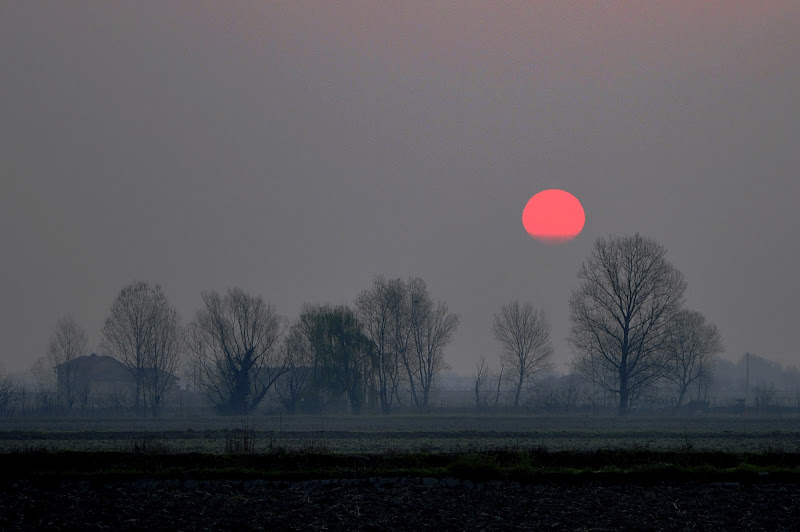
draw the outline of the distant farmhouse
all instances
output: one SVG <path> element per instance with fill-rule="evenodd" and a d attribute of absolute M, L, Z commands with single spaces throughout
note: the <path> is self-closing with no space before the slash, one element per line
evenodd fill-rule
<path fill-rule="evenodd" d="M 56 366 L 59 396 L 70 392 L 81 396 L 116 395 L 122 395 L 131 396 L 135 389 L 135 382 L 132 374 L 127 366 L 110 356 L 93 354 L 86 356 L 80 356 L 70 361 Z M 72 379 L 71 387 L 67 380 Z"/>
<path fill-rule="evenodd" d="M 60 396 L 70 395 L 80 402 L 90 398 L 95 400 L 99 398 L 132 399 L 135 393 L 136 384 L 133 372 L 129 367 L 111 356 L 94 354 L 78 357 L 68 362 L 56 366 L 58 392 Z M 162 372 L 161 379 L 171 383 L 168 388 L 178 392 L 178 377 L 168 373 Z M 157 371 L 149 368 L 145 371 Z"/>

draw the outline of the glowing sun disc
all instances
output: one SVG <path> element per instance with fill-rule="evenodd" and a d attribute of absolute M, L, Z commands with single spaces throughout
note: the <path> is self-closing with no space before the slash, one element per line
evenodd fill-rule
<path fill-rule="evenodd" d="M 523 225 L 530 236 L 537 240 L 547 243 L 561 243 L 574 239 L 582 230 L 585 223 L 585 213 L 580 201 L 570 193 L 559 189 L 548 189 L 535 194 L 527 203 L 522 214 Z"/>

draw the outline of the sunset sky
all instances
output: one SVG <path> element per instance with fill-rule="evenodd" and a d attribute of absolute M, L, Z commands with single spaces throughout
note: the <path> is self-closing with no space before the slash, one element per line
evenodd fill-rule
<path fill-rule="evenodd" d="M 445 357 L 455 371 L 469 376 L 481 354 L 495 364 L 499 350 L 490 333 L 491 315 L 513 298 L 543 307 L 551 323 L 558 370 L 568 365 L 568 299 L 580 265 L 598 236 L 641 233 L 660 242 L 689 282 L 685 303 L 719 326 L 729 359 L 748 351 L 789 364 L 800 364 L 796 331 L 800 317 L 800 1 L 619 2 L 240 2 L 182 1 L 54 3 L 14 0 L 0 4 L 0 366 L 12 372 L 27 370 L 43 353 L 58 318 L 69 311 L 89 331 L 91 348 L 98 349 L 102 324 L 119 289 L 136 279 L 160 283 L 187 323 L 201 304 L 200 291 L 237 286 L 262 295 L 283 315 L 294 319 L 303 303 L 348 303 L 378 275 L 425 278 L 432 293 L 461 316 L 461 326 Z M 570 242 L 551 246 L 530 239 L 521 223 L 522 210 L 532 194 L 551 187 L 567 190 L 581 200 L 587 217 L 582 234 Z"/>

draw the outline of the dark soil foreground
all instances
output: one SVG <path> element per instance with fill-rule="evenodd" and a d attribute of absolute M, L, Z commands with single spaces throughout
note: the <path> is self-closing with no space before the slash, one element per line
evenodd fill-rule
<path fill-rule="evenodd" d="M 512 482 L 475 483 L 453 479 L 416 478 L 410 479 L 373 478 L 362 480 L 335 480 L 296 482 L 173 480 L 109 482 L 97 486 L 88 481 L 73 481 L 50 486 L 27 480 L 0 483 L 0 530 L 89 530 L 100 529 L 123 530 L 409 530 L 414 529 L 475 530 L 525 529 L 610 530 L 797 530 L 800 526 L 800 484 L 741 483 L 658 483 L 646 485 L 600 483 L 522 485 Z"/>

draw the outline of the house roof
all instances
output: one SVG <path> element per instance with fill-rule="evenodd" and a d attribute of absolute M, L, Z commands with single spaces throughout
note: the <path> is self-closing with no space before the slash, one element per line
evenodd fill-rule
<path fill-rule="evenodd" d="M 56 366 L 58 371 L 62 371 L 62 368 L 67 367 L 84 377 L 93 380 L 100 380 L 125 381 L 132 380 L 132 376 L 128 367 L 124 364 L 111 356 L 92 353 L 91 355 L 78 357 L 70 361 Z"/>
<path fill-rule="evenodd" d="M 63 367 L 68 366 L 76 371 L 81 377 L 93 380 L 129 381 L 133 380 L 133 375 L 130 367 L 118 360 L 108 355 L 99 355 L 92 353 L 91 355 L 78 357 L 68 362 L 57 365 L 56 368 L 60 373 Z M 159 374 L 162 379 L 173 379 L 177 381 L 178 377 L 167 372 L 159 370 Z M 152 372 L 154 368 L 144 368 L 145 372 Z"/>

